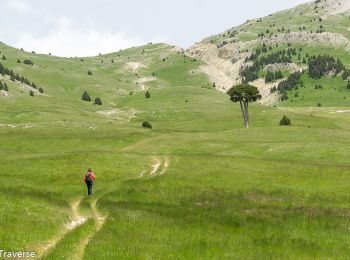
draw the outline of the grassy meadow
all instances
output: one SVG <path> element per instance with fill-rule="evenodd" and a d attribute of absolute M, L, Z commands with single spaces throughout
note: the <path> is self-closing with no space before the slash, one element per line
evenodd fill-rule
<path fill-rule="evenodd" d="M 298 106 L 267 107 L 254 104 L 250 106 L 251 129 L 244 129 L 239 105 L 231 102 L 227 95 L 214 90 L 206 76 L 200 73 L 201 62 L 192 60 L 171 46 L 156 44 L 89 58 L 60 58 L 47 55 L 36 55 L 1 45 L 0 51 L 8 58 L 2 63 L 43 87 L 46 95 L 30 97 L 27 90 L 5 78 L 9 86 L 9 97 L 0 97 L 0 178 L 0 248 L 7 250 L 34 250 L 44 259 L 348 259 L 350 255 L 350 185 L 349 145 L 350 141 L 350 119 L 345 102 L 317 108 L 317 99 Z M 88 166 L 92 168 L 97 177 L 92 198 L 87 197 L 83 177 Z M 104 105 L 98 106 L 81 100 L 81 95 L 86 89 L 92 98 L 100 97 Z M 67 230 L 66 225 L 79 215 L 86 218 L 85 222 L 72 230 Z M 279 127 L 279 121 L 286 114 L 294 124 L 290 127 Z M 33 59 L 34 67 L 16 63 L 17 59 Z M 144 119 L 152 123 L 153 130 L 141 128 Z M 147 100 L 143 93 L 150 90 L 151 98 Z"/>

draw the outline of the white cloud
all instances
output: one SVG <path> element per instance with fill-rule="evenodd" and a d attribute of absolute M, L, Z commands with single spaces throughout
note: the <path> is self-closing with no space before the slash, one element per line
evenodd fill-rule
<path fill-rule="evenodd" d="M 16 12 L 16 13 L 23 14 L 28 14 L 34 12 L 34 9 L 26 3 L 23 2 L 18 0 L 13 0 L 9 2 L 8 2 L 6 6 L 7 8 Z"/>
<path fill-rule="evenodd" d="M 51 53 L 55 55 L 68 57 L 73 56 L 93 56 L 99 53 L 107 53 L 134 46 L 145 44 L 150 41 L 157 42 L 163 42 L 167 40 L 162 37 L 158 37 L 146 40 L 141 36 L 131 36 L 124 32 L 118 32 L 100 31 L 90 28 L 89 29 L 76 27 L 68 18 L 61 18 L 56 23 L 51 31 L 42 36 L 30 34 L 21 34 L 16 41 L 15 46 L 19 48 L 23 46 L 29 51 L 35 51 L 43 53 Z"/>

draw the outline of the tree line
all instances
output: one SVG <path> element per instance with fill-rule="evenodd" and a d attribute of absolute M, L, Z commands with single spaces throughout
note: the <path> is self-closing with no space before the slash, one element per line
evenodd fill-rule
<path fill-rule="evenodd" d="M 11 81 L 16 82 L 14 81 L 19 81 L 24 84 L 28 85 L 36 89 L 41 93 L 44 93 L 44 91 L 42 87 L 38 87 L 34 82 L 30 82 L 27 78 L 24 77 L 19 75 L 19 74 L 14 72 L 12 69 L 7 69 L 9 68 L 2 66 L 4 65 L 0 63 L 0 74 L 3 76 L 7 75 L 9 76 Z"/>

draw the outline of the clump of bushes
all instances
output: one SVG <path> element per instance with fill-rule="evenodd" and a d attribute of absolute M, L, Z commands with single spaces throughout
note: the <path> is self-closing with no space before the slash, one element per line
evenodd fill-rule
<path fill-rule="evenodd" d="M 88 75 L 90 75 L 91 77 L 92 73 L 91 71 L 90 71 L 88 71 Z"/>
<path fill-rule="evenodd" d="M 142 126 L 144 128 L 152 129 L 152 124 L 151 123 L 147 121 L 143 121 Z"/>
<path fill-rule="evenodd" d="M 95 98 L 95 100 L 94 104 L 97 105 L 102 105 L 102 102 L 100 98 L 98 97 L 99 98 Z"/>
<path fill-rule="evenodd" d="M 30 90 L 29 95 L 32 97 L 34 97 L 34 91 L 32 90 Z"/>
<path fill-rule="evenodd" d="M 337 60 L 333 57 L 326 55 L 321 56 L 319 55 L 318 57 L 314 56 L 310 58 L 308 62 L 309 68 L 309 76 L 314 79 L 318 79 L 328 74 L 329 73 L 334 73 L 334 75 L 337 75 L 346 70 L 345 67 L 342 62 L 338 59 Z"/>
<path fill-rule="evenodd" d="M 149 91 L 146 91 L 145 96 L 148 100 L 151 96 Z"/>
<path fill-rule="evenodd" d="M 285 114 L 282 119 L 280 121 L 279 125 L 282 126 L 289 126 L 291 125 L 291 121 Z"/>
<path fill-rule="evenodd" d="M 82 96 L 82 100 L 84 101 L 91 102 L 91 98 L 87 92 L 88 91 L 84 91 L 83 95 Z"/>

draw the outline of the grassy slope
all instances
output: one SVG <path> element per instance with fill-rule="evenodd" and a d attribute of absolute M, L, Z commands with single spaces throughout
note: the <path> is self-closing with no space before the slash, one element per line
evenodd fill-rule
<path fill-rule="evenodd" d="M 206 77 L 197 72 L 198 62 L 192 61 L 164 45 L 152 45 L 103 56 L 81 59 L 67 59 L 24 53 L 2 45 L 0 50 L 8 56 L 5 64 L 43 86 L 48 96 L 31 96 L 10 84 L 10 98 L 0 98 L 1 123 L 17 126 L 0 128 L 1 188 L 0 240 L 4 249 L 35 249 L 57 234 L 69 218 L 71 202 L 84 197 L 85 191 L 82 176 L 87 167 L 93 167 L 98 177 L 94 188 L 98 207 L 108 218 L 101 230 L 93 236 L 84 255 L 84 259 L 151 258 L 229 258 L 244 259 L 348 258 L 350 254 L 348 236 L 349 222 L 349 154 L 348 147 L 350 120 L 346 113 L 335 113 L 333 108 L 308 109 L 300 108 L 268 108 L 255 105 L 251 107 L 252 128 L 244 131 L 238 105 L 230 102 L 225 94 L 201 87 L 208 84 Z M 58 259 L 74 253 L 73 244 L 92 228 L 91 221 L 63 239 L 48 257 Z M 147 100 L 134 81 L 139 80 L 133 71 L 125 69 L 125 64 L 131 61 L 148 65 L 137 73 L 142 77 L 150 77 L 154 71 L 157 80 L 145 84 L 153 96 Z M 141 172 L 149 169 L 154 157 L 170 159 L 170 165 L 166 174 L 152 178 L 139 178 Z M 97 107 L 79 100 L 85 88 L 93 97 L 101 96 L 104 106 Z M 30 57 L 36 65 L 47 65 L 46 69 L 18 65 L 15 60 Z M 293 127 L 287 128 L 278 127 L 278 121 L 285 113 L 292 119 Z M 152 122 L 155 130 L 140 129 L 140 122 L 145 119 Z M 108 117 L 95 113 L 101 110 L 118 112 Z M 130 111 L 136 111 L 135 118 L 128 118 Z M 86 75 L 88 70 L 93 70 L 93 76 Z M 89 201 L 83 200 L 85 211 Z M 114 57 L 115 64 L 108 62 Z M 33 128 L 24 128 L 29 123 Z M 144 48 L 148 54 L 141 54 Z"/>

